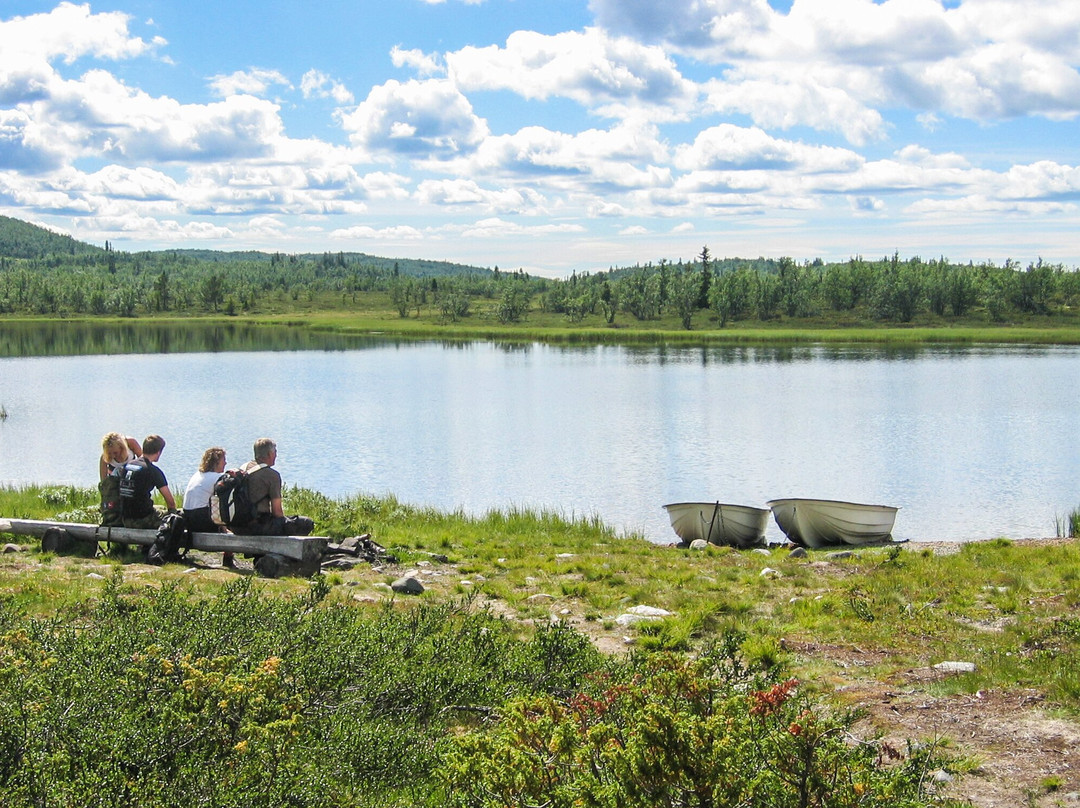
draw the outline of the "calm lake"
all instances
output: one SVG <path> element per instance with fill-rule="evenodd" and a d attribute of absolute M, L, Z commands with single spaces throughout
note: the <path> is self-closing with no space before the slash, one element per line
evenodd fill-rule
<path fill-rule="evenodd" d="M 608 524 L 664 543 L 676 540 L 661 505 L 679 500 L 717 501 L 763 506 L 770 498 L 802 496 L 900 505 L 894 536 L 914 540 L 1053 536 L 1057 519 L 1080 505 L 1080 348 L 932 348 L 646 348 L 396 342 L 238 329 L 206 337 L 123 335 L 109 328 L 75 337 L 63 325 L 53 327 L 48 343 L 0 326 L 0 404 L 9 416 L 0 422 L 0 484 L 53 483 L 95 486 L 101 434 L 115 429 L 139 437 L 157 431 L 169 441 L 161 462 L 174 490 L 182 491 L 206 446 L 226 446 L 231 466 L 250 458 L 252 440 L 264 435 L 276 438 L 284 481 L 334 495 L 394 493 L 403 502 L 476 513 L 514 507 L 545 508 L 573 516 L 600 515 Z M 779 530 L 770 523 L 769 539 L 780 540 Z"/>

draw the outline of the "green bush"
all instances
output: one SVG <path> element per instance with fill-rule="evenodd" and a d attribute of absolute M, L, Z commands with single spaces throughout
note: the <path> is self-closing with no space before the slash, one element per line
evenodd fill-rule
<path fill-rule="evenodd" d="M 97 605 L 45 620 L 22 616 L 9 601 L 0 602 L 0 804 L 12 808 L 46 805 L 144 806 L 382 806 L 423 804 L 430 790 L 441 741 L 454 725 L 515 698 L 579 688 L 587 672 L 598 670 L 599 656 L 579 635 L 561 627 L 540 629 L 530 641 L 517 640 L 508 624 L 486 613 L 474 613 L 467 602 L 397 608 L 391 605 L 367 614 L 352 606 L 327 604 L 325 583 L 316 578 L 307 594 L 289 599 L 263 597 L 245 577 L 209 600 L 169 585 L 161 590 L 134 590 L 116 572 Z"/>
<path fill-rule="evenodd" d="M 565 700 L 547 696 L 510 702 L 495 727 L 456 738 L 442 770 L 449 804 L 463 808 L 540 805 L 556 808 L 638 808 L 765 805 L 780 808 L 818 806 L 884 806 L 900 808 L 943 804 L 925 790 L 928 768 L 937 764 L 926 750 L 906 755 L 888 744 L 855 741 L 848 732 L 856 716 L 813 703 L 795 679 L 783 681 L 750 672 L 728 653 L 714 652 L 694 661 L 668 654 L 640 658 L 634 665 L 592 677 L 587 687 Z"/>

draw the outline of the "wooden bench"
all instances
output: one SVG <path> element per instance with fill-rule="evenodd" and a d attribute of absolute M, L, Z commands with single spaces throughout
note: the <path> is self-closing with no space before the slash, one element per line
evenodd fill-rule
<path fill-rule="evenodd" d="M 320 569 L 320 562 L 331 540 L 327 537 L 307 536 L 263 536 L 196 532 L 192 534 L 192 549 L 208 552 L 228 552 L 256 556 L 255 571 L 264 577 L 274 578 L 283 575 L 310 576 Z M 40 538 L 43 552 L 62 553 L 71 548 L 75 542 L 112 542 L 149 546 L 155 540 L 156 530 L 101 526 L 89 524 L 0 518 L 0 532 Z"/>

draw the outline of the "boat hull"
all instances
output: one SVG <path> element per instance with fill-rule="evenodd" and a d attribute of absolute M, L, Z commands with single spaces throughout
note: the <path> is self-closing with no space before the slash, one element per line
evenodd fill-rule
<path fill-rule="evenodd" d="M 765 534 L 770 510 L 761 508 L 713 502 L 684 502 L 664 505 L 676 534 L 687 544 L 699 538 L 713 544 L 742 548 L 761 547 L 766 543 Z"/>
<path fill-rule="evenodd" d="M 790 498 L 774 500 L 767 503 L 779 528 L 794 543 L 811 548 L 841 545 L 865 545 L 890 541 L 897 511 L 897 507 L 830 500 Z"/>

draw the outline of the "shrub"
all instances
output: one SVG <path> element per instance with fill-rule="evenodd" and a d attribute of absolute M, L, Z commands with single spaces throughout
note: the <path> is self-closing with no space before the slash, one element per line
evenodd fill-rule
<path fill-rule="evenodd" d="M 455 738 L 442 771 L 450 805 L 472 808 L 541 804 L 555 808 L 636 808 L 757 805 L 799 808 L 811 806 L 925 806 L 941 803 L 923 789 L 932 754 L 923 750 L 904 756 L 890 744 L 854 741 L 848 732 L 856 716 L 813 703 L 798 682 L 751 673 L 728 652 L 712 652 L 695 661 L 667 654 L 640 658 L 631 666 L 592 677 L 586 688 L 566 699 L 547 697 L 523 699 L 509 703 L 496 727 Z"/>

